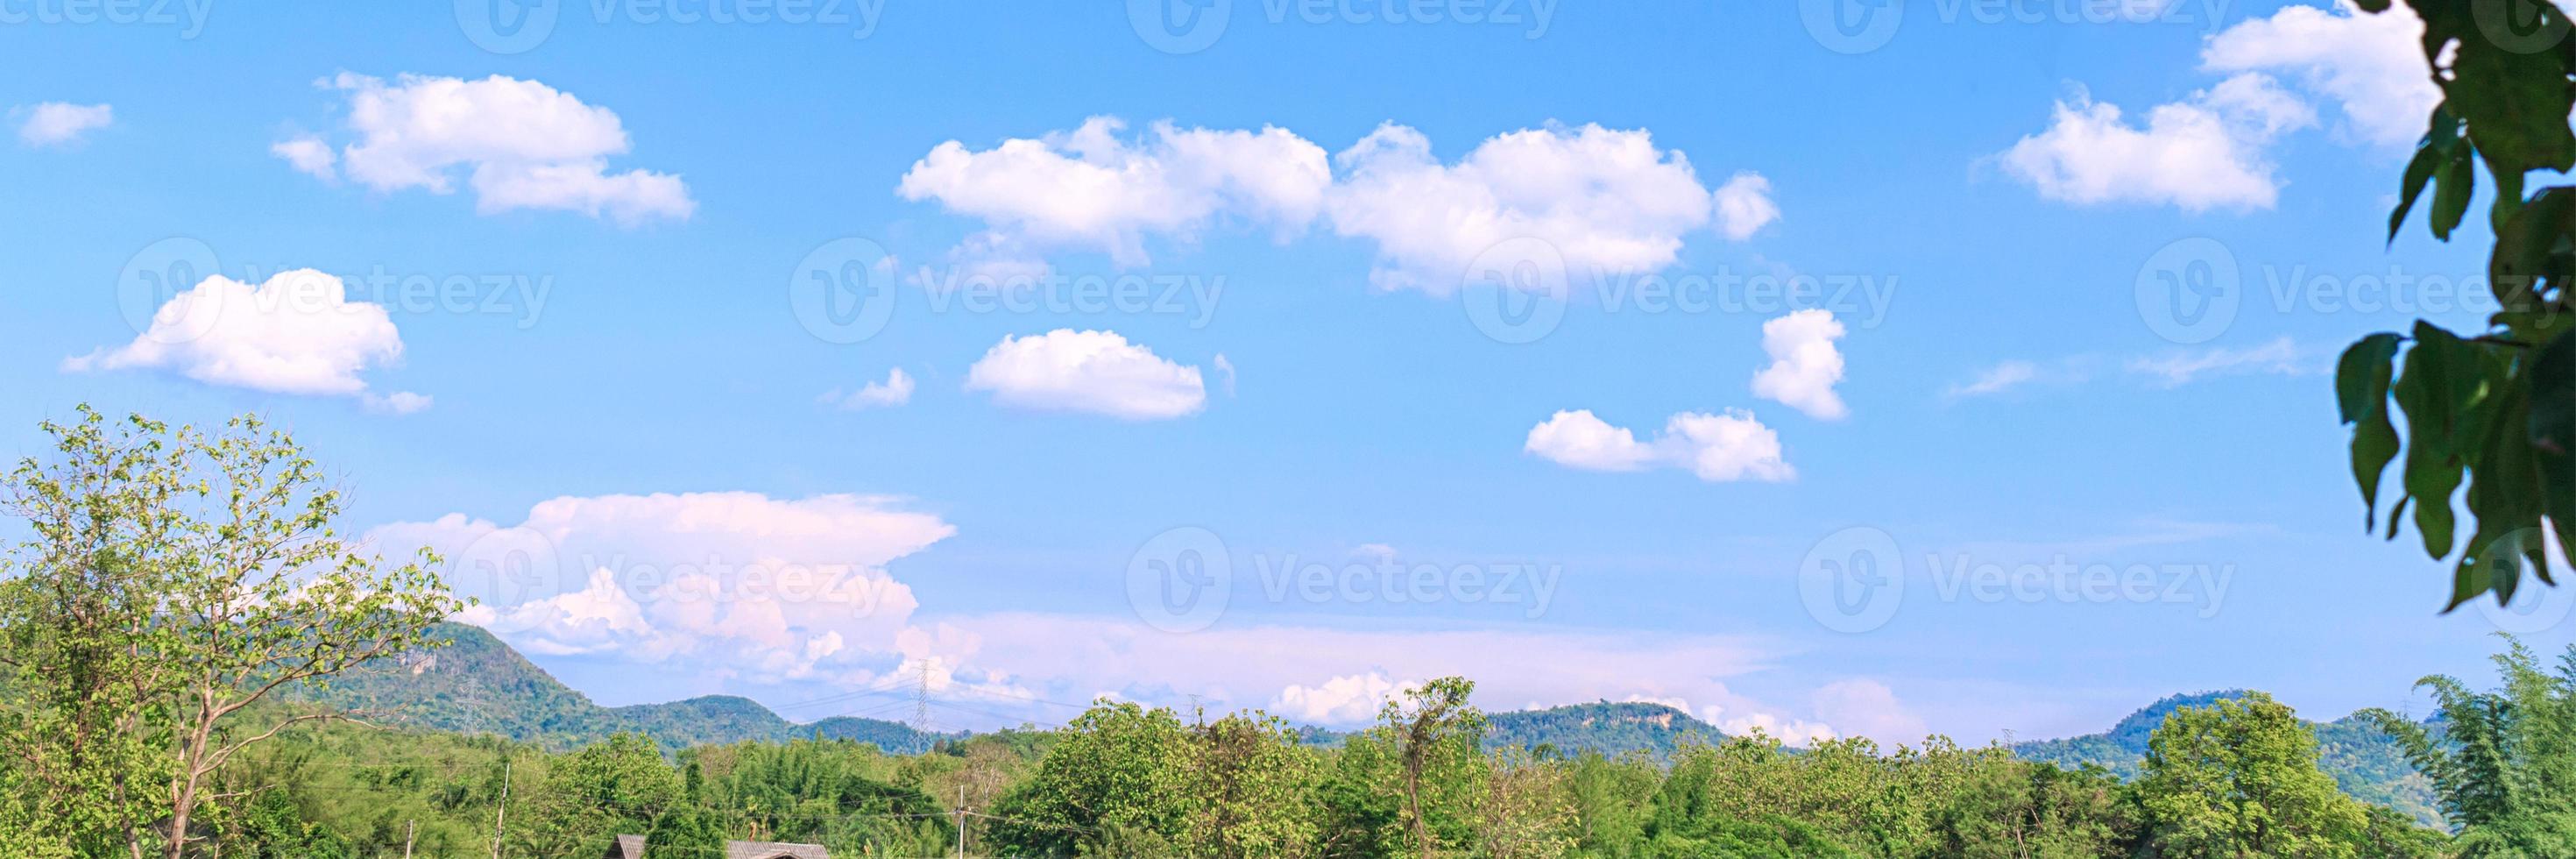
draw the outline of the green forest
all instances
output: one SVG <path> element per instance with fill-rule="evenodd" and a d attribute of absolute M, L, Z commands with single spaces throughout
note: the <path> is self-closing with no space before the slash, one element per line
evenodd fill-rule
<path fill-rule="evenodd" d="M 1970 748 L 1937 736 L 1894 747 L 1840 738 L 1797 749 L 1759 733 L 1729 736 L 1660 704 L 1604 703 L 1489 716 L 1474 704 L 1470 678 L 1442 677 L 1400 690 L 1365 730 L 1328 732 L 1254 712 L 1190 712 L 1103 699 L 1060 726 L 961 735 L 848 716 L 793 723 L 749 699 L 714 697 L 641 707 L 602 707 L 558 683 L 487 633 L 444 620 L 459 608 L 425 556 L 398 567 L 333 535 L 344 498 L 290 436 L 247 417 L 210 432 L 83 411 L 78 422 L 46 425 L 58 449 L 11 472 L 5 488 L 34 536 L 8 553 L 0 585 L 0 856 L 543 857 L 604 855 L 619 835 L 643 835 L 653 857 L 721 856 L 729 839 L 820 844 L 837 856 L 1173 856 L 2562 857 L 2576 854 L 2576 650 L 2551 667 L 2509 641 L 2493 692 L 2447 676 L 2422 681 L 2440 706 L 2430 723 L 2375 710 L 2319 727 L 2259 691 L 2170 698 L 2100 736 Z"/>

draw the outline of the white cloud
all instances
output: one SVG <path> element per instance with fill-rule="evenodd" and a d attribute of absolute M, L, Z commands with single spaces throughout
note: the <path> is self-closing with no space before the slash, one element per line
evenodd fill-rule
<path fill-rule="evenodd" d="M 45 102 L 11 112 L 24 117 L 18 130 L 21 142 L 32 147 L 65 147 L 77 145 L 87 132 L 109 126 L 113 120 L 113 107 L 107 104 L 83 105 L 60 102 Z"/>
<path fill-rule="evenodd" d="M 2346 0 L 2329 9 L 2303 5 L 2286 6 L 2270 17 L 2243 21 L 2210 38 L 2201 54 L 2202 69 L 2216 73 L 2271 72 L 2294 76 L 2302 85 L 2337 101 L 2348 124 L 2348 132 L 2362 142 L 2381 147 L 2408 147 L 2424 135 L 2427 116 L 2443 96 L 2428 72 L 2421 47 L 2422 23 L 2418 17 L 2401 11 L 2383 14 L 2361 13 Z"/>
<path fill-rule="evenodd" d="M 1116 332 L 1060 329 L 1038 336 L 1006 336 L 969 369 L 965 389 L 991 391 L 997 403 L 1025 408 L 1092 412 L 1134 420 L 1168 419 L 1194 414 L 1203 408 L 1206 397 L 1201 370 L 1161 358 L 1144 346 L 1131 344 Z"/>
<path fill-rule="evenodd" d="M 696 205 L 678 176 L 639 170 L 608 173 L 607 158 L 629 152 L 631 143 L 617 114 L 535 81 L 496 75 L 477 80 L 404 74 L 390 84 L 379 78 L 344 73 L 323 84 L 348 96 L 347 130 L 357 138 L 338 151 L 339 173 L 379 193 L 418 188 L 440 194 L 453 193 L 460 170 L 477 195 L 477 211 L 489 214 L 521 209 L 569 210 L 632 225 L 656 218 L 687 219 Z M 333 174 L 326 142 L 309 135 L 275 144 L 271 151 L 300 170 L 326 179 Z"/>
<path fill-rule="evenodd" d="M 1231 219 L 1270 226 L 1284 238 L 1303 230 L 1321 208 L 1331 179 L 1324 149 L 1280 128 L 1266 127 L 1258 132 L 1182 128 L 1158 121 L 1139 140 L 1122 139 L 1123 121 L 1095 116 L 1070 133 L 1058 132 L 1035 139 L 1010 139 L 991 149 L 976 152 L 953 140 L 938 145 L 903 176 L 896 192 L 906 200 L 936 200 L 947 210 L 985 220 L 988 230 L 964 256 L 1028 266 L 1017 254 L 1055 248 L 1098 249 L 1123 267 L 1149 263 L 1146 239 L 1151 235 L 1189 243 L 1215 222 Z"/>
<path fill-rule="evenodd" d="M 1396 682 L 1379 672 L 1333 677 L 1313 687 L 1292 684 L 1285 687 L 1270 704 L 1270 713 L 1294 722 L 1338 726 L 1365 724 L 1376 717 L 1383 703 L 1403 689 L 1418 685 L 1417 681 Z"/>
<path fill-rule="evenodd" d="M 2131 359 L 2127 369 L 2148 376 L 2161 387 L 2178 387 L 2208 376 L 2248 374 L 2303 375 L 2322 373 L 2326 368 L 2324 356 L 2305 354 L 2291 338 L 2283 337 L 2258 346 L 2242 348 L 2218 347 L 2176 351 L 2161 355 Z"/>
<path fill-rule="evenodd" d="M 868 382 L 859 390 L 845 394 L 837 390 L 824 395 L 824 401 L 849 410 L 901 406 L 908 402 L 916 387 L 914 379 L 900 367 L 892 368 L 884 382 Z"/>
<path fill-rule="evenodd" d="M 1592 126 L 1522 130 L 1488 139 L 1452 166 L 1437 161 L 1428 138 L 1414 129 L 1389 123 L 1334 158 L 1345 171 L 1328 207 L 1332 227 L 1341 235 L 1373 239 L 1380 250 L 1370 281 L 1384 289 L 1417 288 L 1439 295 L 1455 290 L 1477 256 L 1507 240 L 1535 238 L 1551 244 L 1573 272 L 1657 270 L 1673 264 L 1685 234 L 1708 226 L 1721 200 L 1703 185 L 1682 152 L 1659 150 L 1645 130 L 1621 131 Z M 1740 239 L 1778 215 L 1767 199 L 1768 183 L 1757 176 L 1740 176 L 1728 186 L 1726 234 Z"/>
<path fill-rule="evenodd" d="M 2314 124 L 2314 111 L 2265 75 L 2247 74 L 2230 78 L 2185 100 L 2153 107 L 2143 128 L 2130 124 L 2117 106 L 2094 102 L 2082 91 L 2057 105 L 2050 129 L 2023 139 L 1999 157 L 2005 171 L 2033 186 L 2043 198 L 2078 205 L 2117 203 L 2170 204 L 2194 213 L 2218 207 L 2240 211 L 2273 207 L 2281 185 L 2265 150 L 2282 132 Z"/>
<path fill-rule="evenodd" d="M 831 494 L 789 501 L 746 492 L 558 497 L 534 505 L 520 523 L 509 527 L 455 513 L 430 522 L 393 523 L 368 531 L 367 542 L 396 555 L 427 545 L 445 556 L 450 588 L 484 603 L 458 618 L 490 628 L 514 645 L 540 652 L 600 654 L 642 662 L 672 660 L 705 675 L 779 679 L 858 670 L 869 659 L 886 660 L 906 655 L 902 639 L 917 601 L 883 566 L 953 535 L 955 529 L 935 515 L 907 509 L 899 498 Z"/>
<path fill-rule="evenodd" d="M 2023 360 L 2007 360 L 1981 372 L 1971 381 L 1952 385 L 1946 394 L 1951 397 L 1970 397 L 2000 394 L 2038 380 L 2041 372 L 2036 364 Z"/>
<path fill-rule="evenodd" d="M 297 170 L 327 181 L 336 181 L 338 177 L 336 168 L 337 154 L 327 143 L 316 137 L 303 136 L 276 143 L 271 146 L 271 154 L 287 161 Z"/>
<path fill-rule="evenodd" d="M 1845 335 L 1845 327 L 1827 310 L 1813 309 L 1795 312 L 1766 322 L 1763 328 L 1763 347 L 1772 362 L 1753 377 L 1752 390 L 1757 396 L 1778 401 L 1817 419 L 1834 420 L 1846 417 L 1849 410 L 1833 388 L 1843 377 L 1844 360 L 1833 342 Z"/>
<path fill-rule="evenodd" d="M 1903 705 L 1889 687 L 1874 680 L 1856 678 L 1833 682 L 1817 689 L 1812 696 L 1814 709 L 1822 722 L 1832 725 L 1844 735 L 1871 738 L 1884 750 L 1900 744 L 1918 746 L 1930 732 L 1926 722 Z"/>
<path fill-rule="evenodd" d="M 1524 451 L 1573 468 L 1604 471 L 1636 471 L 1651 467 L 1687 468 L 1705 482 L 1728 482 L 1747 479 L 1775 482 L 1793 479 L 1796 471 L 1784 461 L 1776 433 L 1739 409 L 1720 415 L 1693 412 L 1674 415 L 1653 442 L 1639 442 L 1629 429 L 1609 425 L 1588 410 L 1560 411 L 1528 432 Z"/>
<path fill-rule="evenodd" d="M 428 404 L 428 398 L 400 392 L 377 400 L 360 374 L 369 369 L 399 364 L 404 349 L 397 330 L 382 306 L 348 300 L 340 278 L 306 269 L 280 272 L 256 287 L 218 275 L 207 278 L 157 309 L 147 330 L 126 345 L 64 360 L 63 370 L 77 372 L 146 368 L 167 370 L 209 384 L 291 394 L 369 397 L 372 404 L 394 412 L 415 411 Z"/>
<path fill-rule="evenodd" d="M 1771 182 L 1765 177 L 1749 171 L 1736 174 L 1714 193 L 1719 232 L 1731 240 L 1744 241 L 1769 224 L 1778 221 L 1782 213 L 1771 197 Z"/>

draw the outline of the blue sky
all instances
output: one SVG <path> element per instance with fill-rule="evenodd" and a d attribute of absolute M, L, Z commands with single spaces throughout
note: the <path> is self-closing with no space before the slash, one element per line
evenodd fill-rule
<path fill-rule="evenodd" d="M 482 3 L 279 8 L 218 2 L 123 16 L 4 4 L 6 146 L 0 435 L 21 456 L 78 403 L 199 423 L 254 410 L 294 429 L 354 491 L 351 527 L 391 550 L 445 549 L 486 624 L 604 703 L 748 693 L 797 717 L 894 714 L 927 669 L 950 728 L 1060 719 L 1096 695 L 1267 708 L 1306 722 L 1351 723 L 1402 682 L 1464 672 L 1490 709 L 1628 697 L 1672 701 L 1733 729 L 1980 740 L 2084 733 L 2168 692 L 2262 687 L 2316 717 L 2405 702 L 2418 675 L 2481 672 L 2500 624 L 2560 647 L 2567 595 L 2534 619 L 2441 614 L 2448 568 L 2364 535 L 2324 372 L 2343 343 L 2416 318 L 2475 326 L 2480 230 L 2452 246 L 2383 232 L 2399 168 L 2428 105 L 2403 27 L 2316 5 L 2124 0 L 2132 21 L 2085 4 L 1905 4 L 1849 37 L 1801 17 L 1813 4 L 1492 5 L 1518 20 L 1388 21 L 1381 3 L 1312 7 L 1215 0 L 1226 21 L 1166 39 L 1113 4 L 826 4 L 825 22 L 670 21 L 638 3 L 565 3 L 519 42 L 471 35 Z M 1866 618 L 1812 610 L 1802 591 L 1859 547 L 1891 547 L 1905 590 Z M 1564 301 L 1535 340 L 1478 327 L 1479 272 L 1533 273 Z M 840 335 L 812 289 L 883 254 L 872 331 Z M 1205 585 L 1185 548 L 1225 561 L 1223 608 L 1180 617 L 1152 602 L 1170 571 Z M 796 594 L 674 596 L 667 581 L 793 572 L 823 583 Z M 2234 311 L 2177 322 L 2160 289 L 2232 269 Z M 495 592 L 470 566 L 538 552 L 538 586 Z M 1603 284 L 1662 278 L 1708 304 L 1650 308 Z M 232 283 L 155 291 L 137 275 L 178 263 Z M 2063 559 L 2075 572 L 2015 593 L 2013 568 Z M 1829 287 L 1797 301 L 1750 287 L 1798 276 Z M 994 306 L 924 286 L 985 277 Z M 1972 572 L 1990 565 L 2009 579 L 1981 597 Z M 2139 568 L 2150 585 L 2083 587 Z"/>

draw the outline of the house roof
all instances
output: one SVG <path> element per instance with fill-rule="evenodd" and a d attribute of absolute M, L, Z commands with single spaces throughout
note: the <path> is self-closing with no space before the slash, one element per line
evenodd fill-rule
<path fill-rule="evenodd" d="M 725 844 L 725 859 L 828 859 L 828 852 L 821 845 L 771 842 L 729 841 Z"/>

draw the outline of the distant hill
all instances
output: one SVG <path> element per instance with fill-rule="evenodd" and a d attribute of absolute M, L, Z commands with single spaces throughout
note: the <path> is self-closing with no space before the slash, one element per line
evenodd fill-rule
<path fill-rule="evenodd" d="M 2410 814 L 2431 825 L 2443 825 L 2432 782 L 2414 770 L 2394 740 L 2357 718 L 2349 716 L 2332 722 L 2309 722 L 2320 743 L 2320 764 L 2348 795 Z M 2137 777 L 2152 733 L 2173 711 L 2245 696 L 2243 689 L 2169 696 L 2125 717 L 2107 732 L 2068 738 L 2014 743 L 2013 752 L 2027 760 L 2052 762 L 2069 769 L 2093 763 L 2125 780 Z"/>
<path fill-rule="evenodd" d="M 467 624 L 443 624 L 439 630 L 451 646 L 343 676 L 326 688 L 298 690 L 299 700 L 357 712 L 378 723 L 459 733 L 490 733 L 558 749 L 584 746 L 618 732 L 643 732 L 671 750 L 695 745 L 816 738 L 871 742 L 892 753 L 917 753 L 965 735 L 924 732 L 897 721 L 842 716 L 799 725 L 744 697 L 706 696 L 659 704 L 603 707 L 558 681 L 486 631 Z M 1723 732 L 1681 710 L 1652 702 L 1603 702 L 1488 714 L 1490 744 L 1551 749 L 1560 754 L 1641 752 L 1666 762 L 1687 742 L 1721 740 Z M 2348 794 L 2440 824 L 2432 785 L 2409 765 L 2394 741 L 2353 717 L 2311 725 L 2321 742 L 2321 764 Z M 2011 744 L 2018 757 L 2072 768 L 2093 763 L 2125 779 L 2137 777 L 2150 735 L 2171 711 L 2247 694 L 2235 690 L 2170 696 L 2134 712 L 2104 733 Z M 1346 733 L 1305 726 L 1299 736 L 1308 745 L 1339 746 Z"/>
<path fill-rule="evenodd" d="M 1547 749 L 1567 757 L 1593 751 L 1609 758 L 1640 750 L 1659 762 L 1668 761 L 1689 740 L 1713 744 L 1724 738 L 1723 732 L 1679 709 L 1662 704 L 1641 702 L 1612 703 L 1606 701 L 1533 710 L 1487 713 L 1487 745 L 1494 748 L 1515 747 L 1531 750 Z M 1309 726 L 1300 728 L 1300 740 L 1309 746 L 1340 746 L 1349 733 Z"/>
<path fill-rule="evenodd" d="M 353 712 L 380 723 L 458 733 L 489 733 L 559 749 L 581 747 L 619 732 L 643 732 L 670 749 L 753 740 L 776 741 L 811 737 L 872 742 L 889 752 L 908 754 L 930 750 L 937 741 L 963 735 L 922 732 L 899 722 L 839 716 L 803 725 L 790 722 L 753 700 L 736 696 L 706 696 L 665 703 L 605 708 L 567 687 L 482 628 L 452 623 L 440 625 L 437 633 L 450 641 L 448 646 L 342 676 L 325 688 L 297 690 L 297 699 Z"/>

